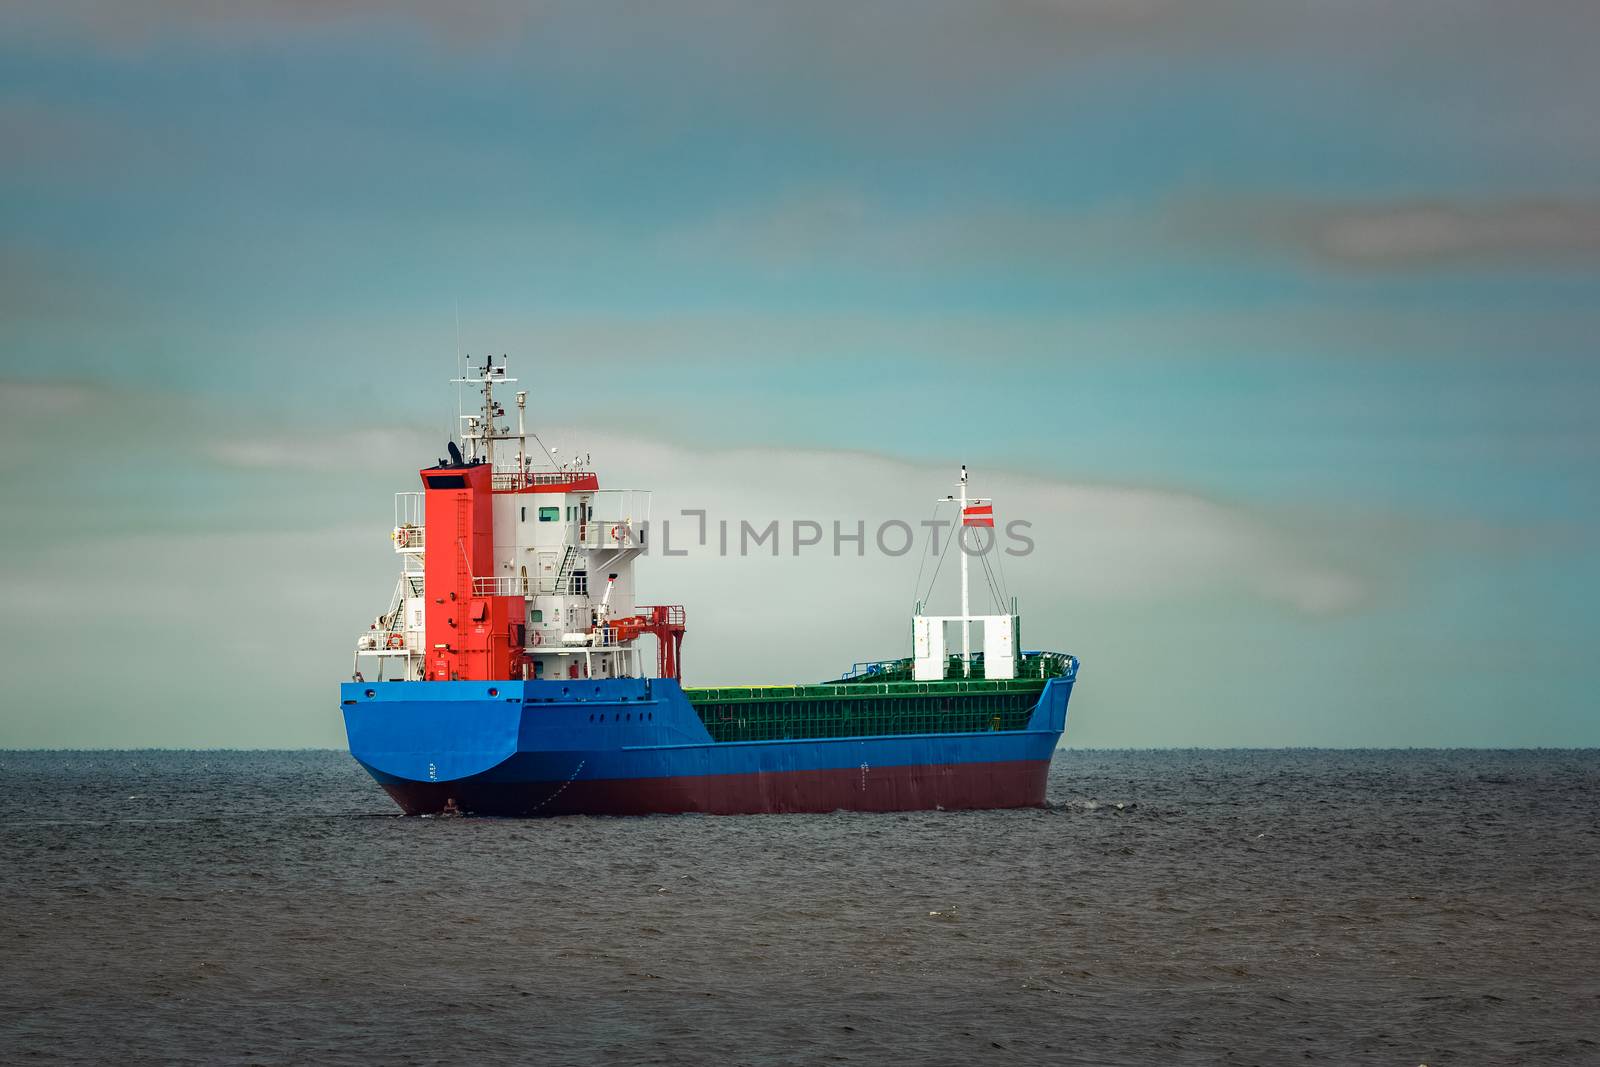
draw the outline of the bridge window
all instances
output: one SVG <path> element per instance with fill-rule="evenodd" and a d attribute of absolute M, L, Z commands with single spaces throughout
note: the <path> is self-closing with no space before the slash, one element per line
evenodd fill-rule
<path fill-rule="evenodd" d="M 539 507 L 538 520 L 541 522 L 553 522 L 560 521 L 561 509 L 556 506 Z"/>

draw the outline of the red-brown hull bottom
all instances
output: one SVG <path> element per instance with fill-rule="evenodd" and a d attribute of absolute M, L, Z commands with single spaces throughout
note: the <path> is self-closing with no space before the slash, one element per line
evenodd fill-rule
<path fill-rule="evenodd" d="M 443 783 L 395 782 L 383 786 L 408 815 L 438 814 L 450 808 L 469 814 L 515 816 L 589 815 L 819 813 L 843 810 L 870 812 L 1038 807 L 1044 804 L 1049 760 L 768 772 L 752 774 L 550 782 L 509 782 L 472 778 Z"/>

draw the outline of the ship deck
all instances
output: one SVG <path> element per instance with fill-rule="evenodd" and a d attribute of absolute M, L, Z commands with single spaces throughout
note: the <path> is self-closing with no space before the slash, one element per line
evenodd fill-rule
<path fill-rule="evenodd" d="M 684 688 L 684 695 L 715 742 L 754 741 L 1022 730 L 1026 727 L 1048 681 L 1075 673 L 1076 661 L 1070 656 L 1034 653 L 1022 663 L 1038 672 L 1033 676 L 999 679 L 957 677 L 930 681 L 911 680 L 909 660 L 862 664 L 842 678 L 814 685 L 766 685 Z"/>

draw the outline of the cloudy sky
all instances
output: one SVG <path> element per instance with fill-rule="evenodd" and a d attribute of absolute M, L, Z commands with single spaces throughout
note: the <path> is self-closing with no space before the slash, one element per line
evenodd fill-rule
<path fill-rule="evenodd" d="M 606 484 L 655 489 L 657 517 L 693 506 L 738 519 L 922 517 L 964 461 L 1002 513 L 1034 522 L 1038 551 L 1007 564 L 1029 647 L 1071 649 L 1086 661 L 1067 740 L 1082 745 L 1600 745 L 1591 647 L 1600 629 L 1600 82 L 1593 3 L 1040 1 L 1001 3 L 423 4 L 55 1 L 0 12 L 0 665 L 0 746 L 339 746 L 335 685 L 349 674 L 349 647 L 392 589 L 391 496 L 439 453 L 453 416 L 455 351 L 508 353 L 551 436 L 594 453 Z M 858 659 L 902 654 L 917 559 L 722 559 L 704 552 L 641 565 L 643 597 L 687 605 L 689 682 L 814 680 Z"/>

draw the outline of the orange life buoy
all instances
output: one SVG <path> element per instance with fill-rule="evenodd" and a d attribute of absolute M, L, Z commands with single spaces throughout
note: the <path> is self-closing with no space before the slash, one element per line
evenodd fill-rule
<path fill-rule="evenodd" d="M 390 633 L 387 639 L 387 647 L 391 650 L 399 650 L 403 648 L 405 643 L 403 635 L 399 633 Z"/>
<path fill-rule="evenodd" d="M 613 526 L 610 531 L 612 539 L 619 542 L 622 540 L 623 526 L 619 524 Z"/>
<path fill-rule="evenodd" d="M 535 647 L 542 645 L 543 638 L 541 631 L 535 630 L 532 634 L 531 644 Z"/>

